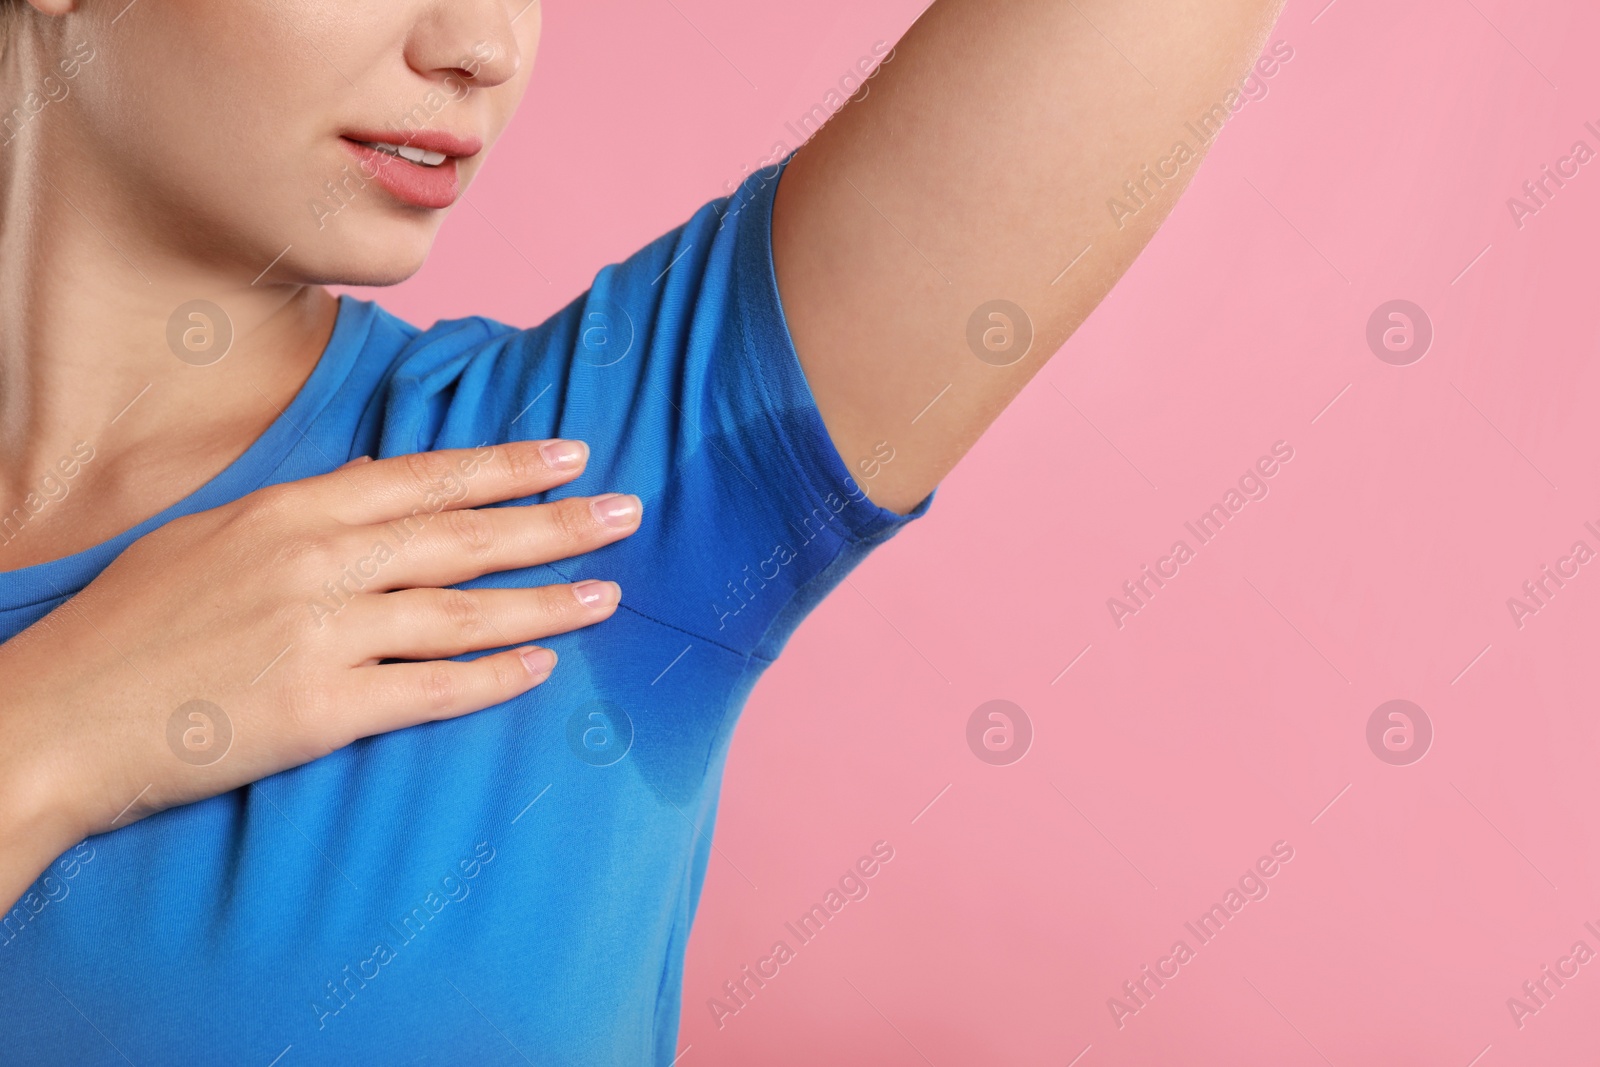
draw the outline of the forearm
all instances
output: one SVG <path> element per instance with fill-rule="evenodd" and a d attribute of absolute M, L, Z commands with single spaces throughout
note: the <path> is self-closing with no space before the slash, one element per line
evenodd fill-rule
<path fill-rule="evenodd" d="M 0 716 L 0 910 L 9 910 L 21 900 L 31 884 L 50 867 L 53 861 L 86 836 L 69 784 L 41 754 L 35 742 L 24 735 L 24 722 L 39 721 L 15 702 L 8 702 Z M 8 934 L 0 931 L 0 943 L 10 939 Z"/>
<path fill-rule="evenodd" d="M 1195 172 L 1211 140 L 1194 132 L 1205 115 L 1219 128 L 1281 5 L 1281 0 L 1009 0 L 938 0 L 903 39 L 864 97 L 843 110 L 793 161 L 780 189 L 774 227 L 775 256 L 791 329 L 830 430 L 848 461 L 887 438 L 897 455 L 874 484 L 874 499 L 905 511 L 932 487 L 1108 292 L 1149 240 Z M 1030 350 L 1011 365 L 1002 351 L 986 362 L 967 341 L 974 311 L 999 298 L 1021 307 L 1034 334 Z M 1171 162 L 1178 143 L 1189 145 L 1181 163 Z"/>

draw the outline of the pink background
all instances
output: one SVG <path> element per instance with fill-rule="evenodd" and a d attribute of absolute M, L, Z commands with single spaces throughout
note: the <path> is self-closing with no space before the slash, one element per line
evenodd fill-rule
<path fill-rule="evenodd" d="M 1519 630 L 1505 601 L 1600 523 L 1600 384 L 1594 372 L 1600 160 L 1590 164 L 1519 230 L 1505 202 L 1600 122 L 1599 20 L 1589 3 L 1462 0 L 1293 0 L 1275 31 L 1295 55 L 1231 124 L 1147 255 L 944 485 L 934 510 L 874 557 L 806 623 L 756 692 L 737 734 L 685 987 L 681 1064 L 1433 1064 L 1449 1067 L 1593 1063 L 1600 1043 L 1600 959 L 1588 964 L 1519 1029 L 1505 1002 L 1581 939 L 1600 952 L 1600 845 L 1596 767 L 1600 562 L 1590 564 Z M 380 299 L 414 321 L 477 312 L 531 325 L 577 294 L 600 265 L 621 258 L 741 177 L 873 42 L 901 34 L 923 0 L 594 0 L 546 6 L 546 43 L 528 103 L 419 278 Z M 1176 539 L 1279 439 L 1296 450 L 1271 485 L 1119 631 L 1105 602 Z M 870 887 L 719 1029 L 706 1004 L 879 839 L 896 850 Z M 1394 297 L 1425 307 L 1437 332 L 1427 357 L 1405 368 L 1379 362 L 1364 341 L 1368 315 Z M 965 742 L 972 709 L 997 697 L 1021 704 L 1037 732 L 1025 759 L 1007 767 L 981 763 Z M 1407 767 L 1381 763 L 1365 742 L 1368 715 L 1394 697 L 1419 703 L 1437 732 L 1426 758 Z M 1280 839 L 1295 855 L 1210 945 L 1184 929 Z M 1119 1030 L 1106 1002 L 1182 937 L 1196 956 Z"/>

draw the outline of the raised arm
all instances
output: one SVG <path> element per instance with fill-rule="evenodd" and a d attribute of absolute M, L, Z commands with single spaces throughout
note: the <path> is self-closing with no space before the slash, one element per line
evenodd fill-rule
<path fill-rule="evenodd" d="M 790 162 L 774 207 L 774 255 L 781 296 L 800 358 L 832 438 L 875 502 L 903 514 L 924 498 L 1101 300 L 1144 247 L 1193 175 L 1211 137 L 1231 113 L 1283 0 L 936 0 L 900 43 L 867 92 L 846 107 Z"/>

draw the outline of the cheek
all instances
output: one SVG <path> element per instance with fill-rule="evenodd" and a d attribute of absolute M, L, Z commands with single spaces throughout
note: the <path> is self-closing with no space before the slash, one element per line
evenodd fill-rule
<path fill-rule="evenodd" d="M 233 193 L 260 195 L 266 175 L 283 171 L 285 162 L 303 156 L 305 136 L 294 131 L 309 115 L 317 115 L 342 82 L 281 18 L 270 16 L 256 0 L 218 5 L 187 1 L 136 8 L 115 48 L 102 48 L 84 69 L 81 102 L 94 142 L 109 150 L 109 163 L 160 203 L 162 189 L 198 206 Z"/>
<path fill-rule="evenodd" d="M 253 0 L 165 0 L 135 7 L 118 25 L 117 47 L 101 49 L 83 69 L 74 97 L 101 165 L 115 185 L 147 205 L 150 225 L 189 233 L 194 244 L 209 241 L 227 255 L 264 266 L 292 243 L 314 251 L 318 234 L 311 206 L 352 162 L 336 135 L 354 116 L 389 114 L 396 76 L 405 74 L 401 53 L 406 3 L 391 0 L 388 10 L 370 0 Z M 370 250 L 369 258 L 417 259 L 414 248 L 383 246 Z M 352 265 L 341 262 L 327 265 L 336 275 Z"/>

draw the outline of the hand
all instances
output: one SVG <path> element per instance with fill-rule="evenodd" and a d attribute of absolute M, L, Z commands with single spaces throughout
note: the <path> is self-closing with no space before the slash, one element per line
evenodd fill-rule
<path fill-rule="evenodd" d="M 508 443 L 473 451 L 444 451 L 350 464 L 330 474 L 262 489 L 221 508 L 178 518 L 135 542 L 82 592 L 0 647 L 5 698 L 0 721 L 0 895 L 12 903 L 55 856 L 88 834 L 119 828 L 158 810 L 203 799 L 321 757 L 359 738 L 476 711 L 510 699 L 544 681 L 555 667 L 555 654 L 528 642 L 604 621 L 621 599 L 616 582 L 590 581 L 525 589 L 459 591 L 445 587 L 489 573 L 570 558 L 624 538 L 638 529 L 642 509 L 637 497 L 612 494 L 519 507 L 484 508 L 563 485 L 581 473 L 589 452 L 580 441 Z M 448 656 L 516 645 L 465 663 Z"/>

